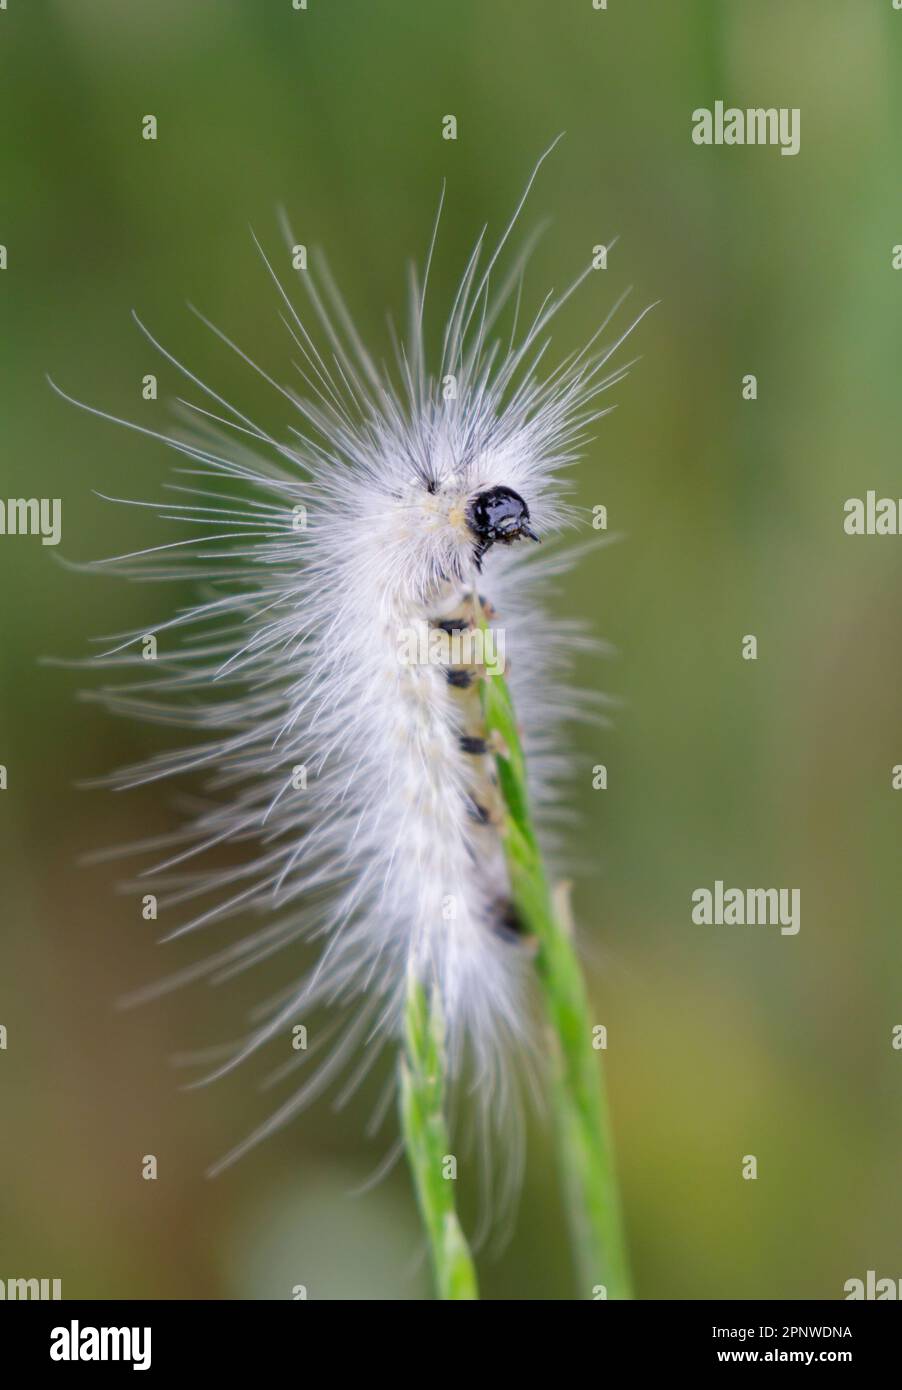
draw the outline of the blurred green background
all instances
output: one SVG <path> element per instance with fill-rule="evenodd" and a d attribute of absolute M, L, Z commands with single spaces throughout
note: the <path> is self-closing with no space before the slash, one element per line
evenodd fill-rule
<path fill-rule="evenodd" d="M 158 621 L 176 600 L 172 592 L 63 570 L 55 555 L 86 561 L 164 539 L 149 513 L 106 505 L 92 491 L 156 498 L 174 457 L 151 442 L 76 412 L 49 392 L 45 371 L 82 400 L 156 426 L 180 381 L 130 324 L 130 308 L 217 389 L 284 434 L 288 409 L 185 311 L 189 298 L 282 379 L 291 351 L 247 224 L 278 249 L 275 207 L 284 202 L 303 242 L 323 245 L 367 340 L 385 344 L 385 310 L 402 317 L 406 261 L 424 256 L 442 176 L 449 185 L 431 303 L 444 306 L 482 222 L 500 231 L 538 154 L 560 129 L 568 134 L 540 175 L 524 226 L 553 215 L 527 279 L 535 299 L 569 279 L 596 243 L 620 236 L 607 268 L 568 306 L 555 335 L 561 353 L 582 341 L 626 285 L 634 307 L 661 300 L 632 343 L 643 355 L 575 475 L 580 503 L 605 505 L 622 542 L 585 559 L 555 601 L 615 644 L 616 658 L 581 675 L 622 700 L 612 730 L 584 735 L 574 773 L 576 904 L 597 1018 L 609 1028 L 607 1066 L 638 1291 L 644 1298 L 840 1298 L 847 1277 L 902 1274 L 900 1069 L 890 1032 L 901 1019 L 902 795 L 891 790 L 891 767 L 902 760 L 902 540 L 845 537 L 842 502 L 869 489 L 898 497 L 902 278 L 890 265 L 902 228 L 899 164 L 902 19 L 888 0 L 617 0 L 597 12 L 589 0 L 456 0 L 455 4 L 252 0 L 11 0 L 0 16 L 0 237 L 10 261 L 0 276 L 2 495 L 63 498 L 63 542 L 58 553 L 29 538 L 0 538 L 2 845 L 0 1020 L 9 1036 L 0 1058 L 0 1277 L 61 1276 L 65 1296 L 287 1298 L 299 1282 L 315 1297 L 411 1299 L 429 1294 L 405 1168 L 358 1197 L 389 1141 L 366 1142 L 364 1099 L 338 1115 L 322 1102 L 215 1182 L 202 1171 L 268 1113 L 252 1070 L 186 1094 L 170 1054 L 239 1035 L 245 1010 L 279 974 L 219 991 L 193 987 L 133 1013 L 115 1012 L 115 998 L 192 956 L 158 946 L 133 897 L 116 894 L 117 865 L 77 866 L 84 854 L 173 824 L 172 787 L 120 794 L 75 787 L 160 745 L 158 732 L 111 719 L 74 696 L 92 678 L 39 664 L 43 656 L 83 656 L 94 637 Z M 499 1258 L 480 1261 L 486 1298 L 559 1298 L 574 1294 L 547 1136 L 535 1125 L 517 1234 Z M 801 150 L 697 148 L 690 140 L 691 110 L 716 101 L 801 108 Z M 715 881 L 802 889 L 802 932 L 692 926 L 689 894 Z M 141 377 L 159 373 L 161 403 L 142 402 Z M 140 1179 L 142 1154 L 158 1155 L 159 1180 Z M 591 767 L 608 764 L 609 790 L 592 792 Z M 740 660 L 743 634 L 758 636 L 758 662 Z M 739 382 L 757 373 L 759 400 L 742 401 Z M 158 141 L 140 139 L 145 113 L 159 119 Z M 455 144 L 440 138 L 446 112 L 460 122 Z M 747 1153 L 759 1158 L 756 1183 L 739 1175 Z"/>

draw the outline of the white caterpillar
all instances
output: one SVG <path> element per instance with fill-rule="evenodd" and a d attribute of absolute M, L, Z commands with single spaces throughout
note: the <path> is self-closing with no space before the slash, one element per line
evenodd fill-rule
<path fill-rule="evenodd" d="M 179 502 L 147 503 L 167 518 L 204 524 L 200 535 L 106 563 L 133 577 L 191 578 L 205 585 L 200 601 L 152 628 L 159 650 L 154 666 L 141 659 L 143 631 L 127 635 L 104 659 L 142 669 L 138 680 L 99 694 L 113 712 L 191 728 L 198 740 L 115 776 L 118 788 L 199 770 L 207 798 L 176 831 L 152 844 L 162 854 L 150 877 L 172 937 L 253 913 L 261 926 L 142 995 L 196 978 L 224 979 L 306 939 L 320 943 L 319 960 L 257 1013 L 254 1027 L 212 1074 L 217 1077 L 327 1004 L 339 1021 L 332 1050 L 311 1078 L 224 1162 L 278 1126 L 350 1066 L 346 1096 L 399 1031 L 408 967 L 440 992 L 456 1094 L 473 1093 L 482 1134 L 506 1130 L 503 1184 L 509 1196 L 520 1180 L 521 1079 L 535 1029 L 528 985 L 530 957 L 512 912 L 490 748 L 485 745 L 478 694 L 481 666 L 403 660 L 402 652 L 472 629 L 480 594 L 505 645 L 539 821 L 547 825 L 561 771 L 560 724 L 585 712 L 590 698 L 565 688 L 569 656 L 581 639 L 577 625 L 545 617 L 535 592 L 569 560 L 528 541 L 548 538 L 574 519 L 561 477 L 601 410 L 597 397 L 632 365 L 605 374 L 605 366 L 630 329 L 602 345 L 610 314 L 586 345 L 540 376 L 551 318 L 593 267 L 520 327 L 523 255 L 493 293 L 490 282 L 539 164 L 509 225 L 485 265 L 481 236 L 464 271 L 434 372 L 425 363 L 424 307 L 434 233 L 421 288 L 412 276 L 410 326 L 393 371 L 375 365 L 326 272 L 300 274 L 320 327 L 318 348 L 266 258 L 305 387 L 304 396 L 270 381 L 298 414 L 290 443 L 278 441 L 165 354 L 214 404 L 194 408 L 191 433 L 162 439 L 188 461 Z M 226 869 L 203 858 L 224 842 L 235 842 L 242 855 Z"/>

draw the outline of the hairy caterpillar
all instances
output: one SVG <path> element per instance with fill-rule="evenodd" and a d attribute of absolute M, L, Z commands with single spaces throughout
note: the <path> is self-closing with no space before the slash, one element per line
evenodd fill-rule
<path fill-rule="evenodd" d="M 560 725 L 591 708 L 591 696 L 566 688 L 569 657 L 583 638 L 578 624 L 548 618 L 537 593 L 572 557 L 548 548 L 547 540 L 576 520 L 562 476 L 604 410 L 596 399 L 632 365 L 604 368 L 637 321 L 603 344 L 619 301 L 584 346 L 543 372 L 552 318 L 594 268 L 589 264 L 563 294 L 546 296 L 529 322 L 521 327 L 525 249 L 494 289 L 491 281 L 542 160 L 493 252 L 485 256 L 483 231 L 464 269 L 433 371 L 427 365 L 424 326 L 426 291 L 442 206 L 441 200 L 421 283 L 412 271 L 409 328 L 391 369 L 378 365 L 361 340 L 324 264 L 299 274 L 320 330 L 317 344 L 257 242 L 279 301 L 304 391 L 278 384 L 217 328 L 212 330 L 287 401 L 296 415 L 289 442 L 277 439 L 196 377 L 141 326 L 154 346 L 205 395 L 208 405 L 187 405 L 191 427 L 172 437 L 117 419 L 179 452 L 188 481 L 168 486 L 184 500 L 134 503 L 201 528 L 189 538 L 102 563 L 129 577 L 199 581 L 199 600 L 151 628 L 159 653 L 152 667 L 141 658 L 146 629 L 129 634 L 101 658 L 113 666 L 140 668 L 138 680 L 108 686 L 97 695 L 112 712 L 193 730 L 197 744 L 165 752 L 108 780 L 119 789 L 188 772 L 204 776 L 204 798 L 171 833 L 133 848 L 161 855 L 139 881 L 156 887 L 171 939 L 251 913 L 260 926 L 137 996 L 143 998 L 197 978 L 225 980 L 307 940 L 320 944 L 319 959 L 255 1013 L 251 1029 L 205 1080 L 222 1075 L 325 1005 L 336 1015 L 331 1049 L 305 1084 L 221 1163 L 229 1162 L 349 1071 L 339 1098 L 347 1096 L 398 1032 L 408 969 L 440 995 L 454 1090 L 486 1148 L 493 1130 L 506 1133 L 501 1200 L 517 1190 L 522 1162 L 522 1081 L 534 1043 L 528 952 L 512 903 L 500 834 L 493 760 L 481 717 L 479 682 L 493 677 L 481 637 L 506 658 L 528 754 L 532 796 L 542 822 L 552 821 L 562 760 Z M 225 869 L 214 854 L 225 843 L 240 851 Z"/>

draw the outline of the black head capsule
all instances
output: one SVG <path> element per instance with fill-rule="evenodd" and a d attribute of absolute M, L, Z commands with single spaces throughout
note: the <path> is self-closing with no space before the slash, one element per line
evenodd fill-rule
<path fill-rule="evenodd" d="M 477 542 L 475 553 L 478 567 L 483 556 L 494 542 L 508 544 L 523 537 L 538 541 L 538 537 L 529 525 L 530 517 L 529 510 L 523 498 L 513 490 L 504 486 L 498 486 L 477 494 L 469 503 L 466 512 L 466 521 Z"/>

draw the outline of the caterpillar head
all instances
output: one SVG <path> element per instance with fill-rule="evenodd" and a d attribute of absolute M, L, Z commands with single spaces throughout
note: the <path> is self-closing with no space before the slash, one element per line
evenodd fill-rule
<path fill-rule="evenodd" d="M 521 538 L 538 542 L 540 538 L 530 526 L 530 513 L 527 504 L 520 494 L 506 486 L 494 486 L 476 493 L 468 499 L 464 512 L 464 519 L 466 530 L 475 543 L 473 551 L 476 567 L 480 571 L 483 557 L 494 543 L 508 545 Z"/>
<path fill-rule="evenodd" d="M 530 527 L 530 514 L 526 502 L 515 490 L 505 486 L 496 486 L 480 492 L 469 500 L 465 513 L 466 525 L 474 537 L 479 558 L 495 543 L 509 544 L 519 538 L 540 539 Z"/>
<path fill-rule="evenodd" d="M 493 480 L 500 470 L 486 468 L 484 476 L 476 483 L 464 473 L 456 470 L 441 480 L 430 478 L 396 494 L 401 506 L 397 515 L 406 544 L 418 552 L 422 569 L 407 564 L 399 573 L 399 579 L 410 580 L 416 572 L 424 576 L 423 593 L 429 594 L 449 581 L 460 584 L 472 582 L 472 568 L 481 573 L 483 559 L 493 545 L 508 546 L 520 540 L 539 541 L 540 537 L 533 528 L 529 504 L 521 493 L 510 486 Z"/>

